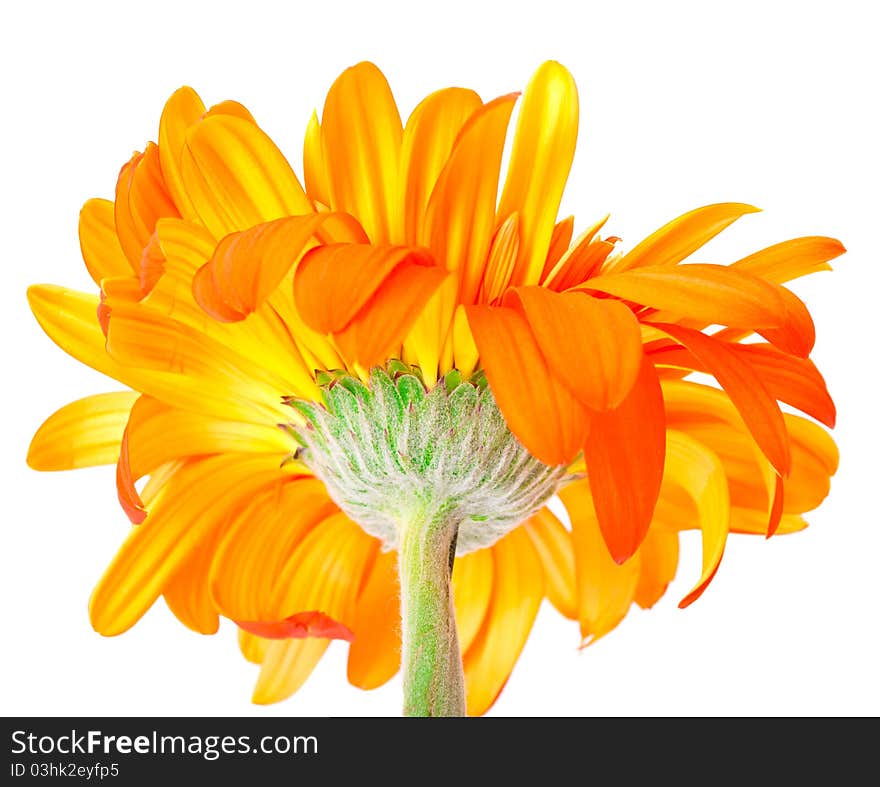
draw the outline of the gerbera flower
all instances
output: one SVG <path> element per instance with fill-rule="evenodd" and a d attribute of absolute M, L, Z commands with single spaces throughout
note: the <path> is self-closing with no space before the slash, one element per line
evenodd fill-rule
<path fill-rule="evenodd" d="M 815 336 L 810 314 L 784 282 L 824 268 L 845 249 L 833 238 L 809 237 L 785 241 L 727 266 L 690 259 L 705 243 L 755 207 L 737 203 L 712 204 L 676 218 L 623 254 L 601 218 L 574 237 L 575 218 L 556 216 L 575 150 L 579 110 L 575 83 L 563 66 L 550 61 L 539 68 L 522 96 L 507 174 L 498 196 L 502 154 L 517 93 L 485 102 L 473 91 L 452 87 L 427 96 L 403 124 L 388 84 L 377 67 L 364 62 L 342 73 L 305 132 L 303 182 L 243 105 L 228 100 L 208 109 L 190 87 L 174 92 L 162 112 L 157 138 L 121 168 L 113 201 L 89 199 L 79 216 L 82 256 L 99 292 L 90 295 L 47 284 L 29 289 L 30 306 L 46 333 L 70 355 L 131 388 L 74 401 L 49 417 L 33 439 L 27 461 L 42 471 L 115 463 L 119 501 L 134 526 L 90 599 L 91 624 L 106 636 L 126 632 L 161 595 L 184 626 L 214 634 L 222 616 L 237 623 L 242 654 L 261 667 L 253 701 L 266 704 L 289 697 L 305 681 L 333 638 L 348 640 L 350 683 L 368 690 L 389 681 L 403 662 L 407 713 L 457 713 L 484 714 L 503 689 L 545 596 L 592 643 L 616 627 L 634 604 L 651 608 L 676 574 L 680 531 L 700 529 L 704 559 L 680 607 L 696 601 L 717 572 L 729 533 L 769 535 L 797 531 L 826 494 L 837 463 L 836 447 L 819 423 L 833 427 L 836 409 L 810 356 Z M 570 528 L 546 507 L 557 493 L 569 514 Z M 712 377 L 717 385 L 687 379 L 691 371 Z M 780 401 L 810 417 L 782 411 Z"/>

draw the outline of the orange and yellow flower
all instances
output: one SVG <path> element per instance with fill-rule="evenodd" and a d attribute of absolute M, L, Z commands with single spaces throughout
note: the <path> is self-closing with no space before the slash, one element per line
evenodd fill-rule
<path fill-rule="evenodd" d="M 261 704 L 288 698 L 305 681 L 333 638 L 349 639 L 348 680 L 366 690 L 388 682 L 400 666 L 396 556 L 342 513 L 306 464 L 292 456 L 289 398 L 320 399 L 314 371 L 344 369 L 366 380 L 370 369 L 396 358 L 419 368 L 428 387 L 454 368 L 466 377 L 481 369 L 512 432 L 541 463 L 566 466 L 575 479 L 559 491 L 571 528 L 545 508 L 492 545 L 458 558 L 452 575 L 469 713 L 482 715 L 496 699 L 517 660 L 544 597 L 579 626 L 585 643 L 611 632 L 634 604 L 651 608 L 676 574 L 681 531 L 701 530 L 703 563 L 680 607 L 694 602 L 717 573 L 728 535 L 796 532 L 827 493 L 838 460 L 835 446 L 821 425 L 834 426 L 835 407 L 810 356 L 815 330 L 807 309 L 784 283 L 822 269 L 845 249 L 824 236 L 790 239 L 726 266 L 689 260 L 705 243 L 755 207 L 736 203 L 713 204 L 678 217 L 623 254 L 600 220 L 574 237 L 574 219 L 556 216 L 575 150 L 579 104 L 574 80 L 562 65 L 541 65 L 522 96 L 506 178 L 497 194 L 507 131 L 518 93 L 484 102 L 474 91 L 452 87 L 427 96 L 403 124 L 388 84 L 376 66 L 363 62 L 340 75 L 305 132 L 303 185 L 283 155 L 241 104 L 227 100 L 208 109 L 190 87 L 175 91 L 162 112 L 157 139 L 120 169 L 114 200 L 90 199 L 79 214 L 82 255 L 99 295 L 42 284 L 29 289 L 30 306 L 46 333 L 68 353 L 130 389 L 91 396 L 64 406 L 42 425 L 31 445 L 27 461 L 41 471 L 115 463 L 119 500 L 134 526 L 90 599 L 91 623 L 103 635 L 121 634 L 161 596 L 184 625 L 205 634 L 217 632 L 220 616 L 238 622 L 242 654 L 262 666 L 253 699 Z M 690 372 L 709 374 L 718 386 L 688 380 Z M 783 411 L 780 401 L 810 418 Z"/>

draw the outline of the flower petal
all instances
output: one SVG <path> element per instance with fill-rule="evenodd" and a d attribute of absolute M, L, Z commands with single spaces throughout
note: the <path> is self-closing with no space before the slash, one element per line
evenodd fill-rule
<path fill-rule="evenodd" d="M 718 381 L 736 407 L 764 454 L 779 474 L 783 476 L 788 475 L 791 460 L 789 440 L 782 414 L 774 398 L 769 394 L 756 370 L 728 344 L 696 331 L 679 326 L 666 324 L 655 324 L 671 337 L 686 347 Z"/>
<path fill-rule="evenodd" d="M 577 609 L 574 554 L 571 535 L 549 509 L 543 508 L 523 525 L 542 564 L 546 581 L 546 591 L 548 599 L 561 614 L 570 619 L 577 619 Z"/>
<path fill-rule="evenodd" d="M 271 140 L 258 126 L 238 116 L 217 114 L 206 117 L 188 131 L 181 157 L 181 173 L 185 189 L 201 222 L 218 239 L 230 233 L 286 216 L 313 213 L 313 208 L 289 164 Z"/>
<path fill-rule="evenodd" d="M 282 620 L 273 622 L 253 621 L 236 621 L 238 626 L 243 630 L 262 638 L 274 640 L 299 639 L 314 637 L 332 639 L 341 639 L 351 642 L 355 636 L 349 628 L 319 611 L 307 611 L 294 614 Z"/>
<path fill-rule="evenodd" d="M 532 332 L 552 372 L 582 404 L 594 410 L 602 411 L 618 407 L 628 394 L 639 374 L 643 357 L 641 333 L 638 321 L 630 310 L 620 302 L 609 299 L 599 299 L 577 292 L 557 294 L 541 287 L 520 287 L 512 291 L 520 301 Z"/>
<path fill-rule="evenodd" d="M 577 614 L 584 645 L 593 643 L 615 628 L 624 618 L 632 604 L 640 573 L 640 559 L 638 555 L 621 565 L 612 560 L 605 544 L 588 485 L 584 482 L 577 481 L 561 489 L 560 496 L 571 519 L 577 595 Z"/>
<path fill-rule="evenodd" d="M 412 112 L 403 131 L 400 164 L 398 208 L 392 217 L 393 222 L 398 215 L 402 224 L 393 239 L 397 242 L 412 245 L 426 245 L 431 241 L 426 218 L 428 203 L 441 172 L 448 161 L 459 133 L 467 120 L 482 104 L 478 95 L 471 90 L 454 87 L 434 92 L 421 101 Z"/>
<path fill-rule="evenodd" d="M 609 272 L 627 271 L 646 266 L 662 266 L 675 265 L 689 256 L 743 215 L 759 212 L 759 209 L 749 205 L 737 203 L 720 203 L 702 207 L 686 213 L 663 226 L 642 241 L 615 264 Z"/>
<path fill-rule="evenodd" d="M 525 91 L 514 138 L 510 162 L 498 211 L 500 220 L 515 212 L 519 213 L 521 222 L 519 255 L 512 283 L 522 285 L 538 284 L 546 260 L 560 203 L 574 155 L 578 129 L 578 97 L 576 85 L 570 73 L 558 62 L 548 61 L 541 65 L 532 77 Z"/>
<path fill-rule="evenodd" d="M 269 704 L 289 698 L 304 684 L 325 652 L 331 640 L 310 637 L 302 639 L 277 640 L 270 643 L 263 658 L 259 676 L 251 700 L 256 704 Z"/>
<path fill-rule="evenodd" d="M 703 542 L 703 555 L 702 574 L 694 587 L 678 604 L 682 609 L 694 602 L 703 592 L 716 573 L 723 555 L 729 530 L 730 505 L 726 478 L 720 460 L 704 445 L 682 432 L 670 429 L 667 433 L 667 457 L 664 482 L 676 485 L 690 496 L 696 507 L 698 524 L 702 532 Z"/>
<path fill-rule="evenodd" d="M 348 679 L 351 684 L 363 689 L 374 689 L 384 684 L 397 673 L 400 663 L 400 631 L 399 585 L 396 552 L 379 552 L 358 597 L 354 626 L 355 637 L 349 649 L 347 672 Z"/>
<path fill-rule="evenodd" d="M 467 713 L 472 716 L 482 715 L 492 706 L 508 679 L 529 634 L 544 594 L 544 579 L 542 567 L 528 536 L 521 528 L 514 530 L 495 544 L 491 549 L 495 567 L 492 600 L 479 633 L 463 655 L 467 698 Z"/>
<path fill-rule="evenodd" d="M 496 400 L 511 430 L 532 454 L 546 464 L 560 465 L 569 463 L 581 449 L 589 426 L 587 412 L 564 386 L 553 377 L 525 318 L 514 309 L 506 307 L 470 306 L 465 309 L 480 354 L 481 362 Z"/>
<path fill-rule="evenodd" d="M 679 557 L 679 536 L 677 532 L 667 530 L 653 524 L 639 550 L 639 562 L 640 570 L 633 600 L 643 609 L 651 608 L 664 594 L 668 586 L 675 576 Z"/>
<path fill-rule="evenodd" d="M 456 558 L 453 568 L 452 581 L 455 616 L 460 648 L 462 652 L 466 651 L 477 635 L 485 619 L 492 597 L 495 568 L 491 549 L 481 549 Z"/>
<path fill-rule="evenodd" d="M 555 291 L 561 291 L 581 284 L 591 277 L 600 268 L 614 248 L 617 238 L 599 239 L 598 233 L 610 216 L 605 217 L 582 233 L 575 241 L 560 257 L 554 267 L 547 272 L 542 281 L 542 286 Z"/>
<path fill-rule="evenodd" d="M 334 617 L 332 611 L 315 606 L 285 607 L 278 602 L 283 590 L 279 584 L 286 565 L 308 534 L 336 510 L 321 483 L 313 478 L 282 477 L 257 492 L 250 501 L 228 518 L 229 523 L 214 554 L 209 579 L 213 600 L 220 613 L 236 621 L 277 623 L 298 612 L 317 610 Z M 265 636 L 265 632 L 248 629 L 253 633 Z"/>
<path fill-rule="evenodd" d="M 846 250 L 838 240 L 826 237 L 812 236 L 797 238 L 779 243 L 754 253 L 734 263 L 732 267 L 780 285 L 788 281 L 810 273 L 831 269 L 827 262 L 843 254 Z"/>
<path fill-rule="evenodd" d="M 185 86 L 175 91 L 165 104 L 160 119 L 158 139 L 161 169 L 167 185 L 168 191 L 184 218 L 191 220 L 196 217 L 196 213 L 185 187 L 181 169 L 181 158 L 186 138 L 187 131 L 201 119 L 206 109 L 200 97 L 192 88 Z"/>
<path fill-rule="evenodd" d="M 460 131 L 448 160 L 431 194 L 427 209 L 427 224 L 431 247 L 439 263 L 447 269 L 459 271 L 460 287 L 459 301 L 463 303 L 473 302 L 479 287 L 496 222 L 495 212 L 498 180 L 507 127 L 516 95 L 512 94 L 495 99 L 474 112 Z"/>
<path fill-rule="evenodd" d="M 634 554 L 645 537 L 652 518 L 663 474 L 666 424 L 662 391 L 656 373 L 647 358 L 643 356 L 639 375 L 629 394 L 617 408 L 597 414 L 594 418 L 584 448 L 589 483 L 601 531 L 614 562 L 623 563 Z"/>
<path fill-rule="evenodd" d="M 362 62 L 344 71 L 331 86 L 326 99 L 321 121 L 325 170 L 328 178 L 331 208 L 356 215 L 373 243 L 388 243 L 390 239 L 391 216 L 396 207 L 395 201 L 402 131 L 400 116 L 388 83 L 381 71 L 373 63 Z"/>
<path fill-rule="evenodd" d="M 143 524 L 133 528 L 92 594 L 89 609 L 93 627 L 100 633 L 110 636 L 124 632 L 138 620 L 162 592 L 165 585 L 202 541 L 246 504 L 260 487 L 288 472 L 278 467 L 279 459 L 270 455 L 244 458 L 233 454 L 191 462 L 177 471 L 150 508 L 150 514 Z M 191 494 L 194 488 L 199 488 L 199 495 Z"/>
<path fill-rule="evenodd" d="M 134 392 L 120 392 L 94 395 L 69 403 L 51 415 L 40 427 L 34 436 L 28 449 L 27 464 L 34 469 L 45 471 L 63 470 L 115 463 L 118 459 L 123 432 L 131 409 L 137 397 Z"/>
<path fill-rule="evenodd" d="M 114 205 L 111 201 L 100 199 L 89 199 L 80 210 L 78 232 L 81 251 L 88 273 L 99 287 L 103 278 L 119 276 L 131 276 L 133 268 L 123 251 L 115 228 Z"/>
<path fill-rule="evenodd" d="M 290 217 L 258 225 L 244 231 L 228 235 L 221 240 L 210 260 L 195 273 L 192 284 L 194 297 L 201 307 L 215 319 L 225 322 L 236 322 L 242 320 L 261 306 L 280 284 L 328 215 L 324 213 Z"/>

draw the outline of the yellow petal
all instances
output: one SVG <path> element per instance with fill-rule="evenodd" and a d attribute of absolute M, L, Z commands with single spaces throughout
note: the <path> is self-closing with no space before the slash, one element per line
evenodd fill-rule
<path fill-rule="evenodd" d="M 577 592 L 577 611 L 582 637 L 586 644 L 594 642 L 615 628 L 626 615 L 633 601 L 640 572 L 640 556 L 638 552 L 620 566 L 610 556 L 600 529 L 587 482 L 577 481 L 562 489 L 560 496 L 571 518 Z"/>
<path fill-rule="evenodd" d="M 639 550 L 639 560 L 640 570 L 633 600 L 641 607 L 645 609 L 652 607 L 664 594 L 669 584 L 675 577 L 679 556 L 679 534 L 653 524 Z"/>
<path fill-rule="evenodd" d="M 219 540 L 220 533 L 219 528 L 204 540 L 199 549 L 193 551 L 163 588 L 163 596 L 170 610 L 181 623 L 197 633 L 208 635 L 216 633 L 219 628 L 219 616 L 210 591 L 209 576 L 211 565 Z"/>
<path fill-rule="evenodd" d="M 191 462 L 176 472 L 156 500 L 143 524 L 134 527 L 92 594 L 89 607 L 92 624 L 98 632 L 110 636 L 125 632 L 143 615 L 163 590 L 165 585 L 192 553 L 212 532 L 245 504 L 259 488 L 288 472 L 279 468 L 280 456 L 243 457 L 228 455 Z"/>
<path fill-rule="evenodd" d="M 274 640 L 268 645 L 262 663 L 259 676 L 251 700 L 256 704 L 269 704 L 286 699 L 295 693 L 309 677 L 330 643 L 329 639 L 307 637 L 300 639 Z"/>
<path fill-rule="evenodd" d="M 205 112 L 205 106 L 199 96 L 191 87 L 183 86 L 173 93 L 166 103 L 160 118 L 159 133 L 159 150 L 161 167 L 169 192 L 183 217 L 190 220 L 197 216 L 189 196 L 186 191 L 181 171 L 181 158 L 188 129 L 199 121 Z"/>
<path fill-rule="evenodd" d="M 491 603 L 479 632 L 463 655 L 467 700 L 467 714 L 478 717 L 486 712 L 495 701 L 509 677 L 529 634 L 544 594 L 544 577 L 542 567 L 529 538 L 521 527 L 507 535 L 491 548 L 495 569 Z"/>
<path fill-rule="evenodd" d="M 373 63 L 363 62 L 344 71 L 331 86 L 327 96 L 321 121 L 325 170 L 328 176 L 331 209 L 349 212 L 357 217 L 373 243 L 388 243 L 391 236 L 391 214 L 396 208 L 397 181 L 402 131 L 402 126 L 396 104 L 384 75 Z"/>
<path fill-rule="evenodd" d="M 261 664 L 265 658 L 267 652 L 272 640 L 257 636 L 239 628 L 238 631 L 238 640 L 240 649 L 245 659 L 250 662 L 256 664 Z"/>
<path fill-rule="evenodd" d="M 313 112 L 308 124 L 304 140 L 303 156 L 304 164 L 304 175 L 306 190 L 310 199 L 325 206 L 330 206 L 330 196 L 328 179 L 324 163 L 323 142 L 322 132 L 316 112 Z"/>
<path fill-rule="evenodd" d="M 543 508 L 522 526 L 531 539 L 536 552 L 542 563 L 546 580 L 546 591 L 549 600 L 566 618 L 577 619 L 577 610 L 574 554 L 571 535 L 549 509 Z"/>
<path fill-rule="evenodd" d="M 122 249 L 116 232 L 114 216 L 114 206 L 112 202 L 104 199 L 89 199 L 80 211 L 78 232 L 81 251 L 87 270 L 96 284 L 100 286 L 102 279 L 117 276 L 131 276 L 133 269 Z"/>
<path fill-rule="evenodd" d="M 455 613 L 460 649 L 465 652 L 476 636 L 483 622 L 491 600 L 494 575 L 494 565 L 491 549 L 482 549 L 459 557 L 454 562 L 452 580 Z"/>
<path fill-rule="evenodd" d="M 430 239 L 426 224 L 426 211 L 429 199 L 440 174 L 451 154 L 455 140 L 466 121 L 482 104 L 478 95 L 471 90 L 460 88 L 448 88 L 431 93 L 414 110 L 407 121 L 402 138 L 398 206 L 391 220 L 398 218 L 399 224 L 392 242 L 413 245 L 428 245 Z"/>
<path fill-rule="evenodd" d="M 229 233 L 286 216 L 311 213 L 313 208 L 289 164 L 268 136 L 254 124 L 236 116 L 219 114 L 207 117 L 188 131 L 182 155 L 181 169 L 184 186 L 201 221 L 217 239 Z"/>
<path fill-rule="evenodd" d="M 570 73 L 559 63 L 550 61 L 543 64 L 532 77 L 525 91 L 517 125 L 509 167 L 499 206 L 499 217 L 503 219 L 515 212 L 519 213 L 521 222 L 520 235 L 521 241 L 517 264 L 512 283 L 521 285 L 538 283 L 547 257 L 559 206 L 574 154 L 578 130 L 578 97 L 575 83 Z"/>
<path fill-rule="evenodd" d="M 121 438 L 131 409 L 137 397 L 133 391 L 93 395 L 70 403 L 59 409 L 44 422 L 35 434 L 28 451 L 27 459 L 28 465 L 37 470 L 62 470 L 114 463 L 118 460 Z"/>
<path fill-rule="evenodd" d="M 674 265 L 689 256 L 743 215 L 758 212 L 759 209 L 749 205 L 736 203 L 720 203 L 702 207 L 689 212 L 673 220 L 654 232 L 621 258 L 605 272 L 613 272 L 624 271 L 645 266 L 659 266 Z"/>

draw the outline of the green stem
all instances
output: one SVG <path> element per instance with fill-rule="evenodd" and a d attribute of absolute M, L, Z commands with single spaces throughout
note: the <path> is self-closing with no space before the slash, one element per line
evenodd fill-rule
<path fill-rule="evenodd" d="M 441 513 L 415 516 L 401 528 L 399 551 L 399 569 L 401 589 L 402 638 L 402 663 L 405 716 L 465 716 L 464 674 L 455 621 L 451 584 L 451 574 L 458 528 L 458 522 L 451 522 Z"/>

